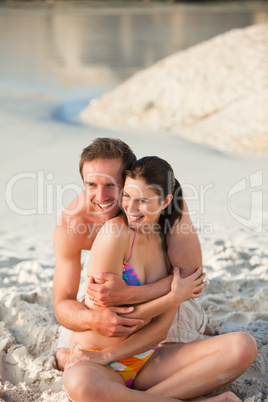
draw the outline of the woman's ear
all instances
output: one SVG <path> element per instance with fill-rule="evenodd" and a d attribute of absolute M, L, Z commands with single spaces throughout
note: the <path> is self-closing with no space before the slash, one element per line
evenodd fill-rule
<path fill-rule="evenodd" d="M 168 194 L 164 200 L 162 205 L 161 208 L 164 209 L 169 205 L 173 198 L 173 195 L 172 194 Z"/>

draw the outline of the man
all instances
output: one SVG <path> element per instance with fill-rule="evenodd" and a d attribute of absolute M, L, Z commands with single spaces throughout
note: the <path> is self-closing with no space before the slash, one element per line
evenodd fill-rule
<path fill-rule="evenodd" d="M 90 250 L 99 230 L 106 221 L 116 216 L 120 210 L 121 193 L 124 182 L 124 173 L 136 159 L 130 147 L 119 139 L 99 138 L 81 152 L 80 171 L 86 190 L 79 194 L 65 210 L 57 223 L 54 236 L 54 245 L 56 257 L 56 266 L 54 280 L 54 303 L 56 318 L 62 326 L 72 331 L 83 331 L 91 329 L 105 336 L 110 337 L 128 336 L 134 332 L 142 320 L 125 318 L 124 314 L 131 312 L 134 307 L 119 307 L 123 300 L 125 305 L 145 302 L 159 297 L 170 291 L 171 277 L 167 277 L 156 283 L 137 287 L 128 287 L 123 280 L 115 276 L 107 274 L 99 274 L 99 279 L 105 280 L 105 285 L 95 285 L 93 277 L 90 282 L 87 291 L 100 307 L 98 310 L 89 310 L 77 298 L 81 272 L 81 250 Z M 182 218 L 167 235 L 167 252 L 172 265 L 180 268 L 181 276 L 187 276 L 194 272 L 202 263 L 200 244 L 188 213 L 185 201 Z M 183 342 L 198 339 L 204 330 L 205 324 L 203 311 L 197 303 L 192 301 L 192 311 L 189 322 L 194 324 L 193 328 L 189 329 L 182 323 L 187 321 L 187 316 L 191 310 L 180 308 L 180 317 L 179 322 L 183 324 L 180 331 L 177 317 L 172 326 L 166 342 Z M 59 346 L 66 346 L 58 349 L 56 356 L 59 369 L 63 369 L 65 360 L 69 354 L 68 333 L 65 344 L 60 341 Z"/>

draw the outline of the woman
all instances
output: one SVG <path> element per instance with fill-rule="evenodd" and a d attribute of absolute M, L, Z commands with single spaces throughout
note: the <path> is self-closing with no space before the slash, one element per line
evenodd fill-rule
<path fill-rule="evenodd" d="M 159 343 L 164 340 L 180 303 L 191 297 L 198 297 L 198 292 L 205 286 L 204 278 L 199 271 L 184 279 L 180 278 L 179 271 L 174 269 L 172 285 L 169 294 L 139 306 L 128 316 L 142 318 L 144 322 L 135 334 L 126 339 L 122 338 L 106 338 L 92 331 L 72 334 L 71 347 L 75 352 L 66 367 L 63 380 L 70 397 L 73 401 L 102 400 L 130 401 L 135 400 L 170 400 L 170 398 L 189 400 L 229 383 L 243 373 L 256 358 L 256 345 L 253 338 L 245 334 L 228 334 L 187 344 L 176 344 L 159 347 Z M 88 276 L 101 272 L 108 272 L 122 276 L 126 283 L 135 286 L 156 281 L 167 275 L 171 269 L 165 253 L 163 235 L 181 218 L 182 192 L 179 183 L 175 180 L 172 168 L 166 161 L 156 157 L 146 157 L 135 162 L 131 170 L 127 171 L 122 203 L 125 213 L 107 222 L 100 231 L 93 245 L 88 270 Z M 226 393 L 212 400 L 240 400 L 231 393 Z M 86 296 L 85 304 L 90 308 L 95 308 L 93 301 Z M 146 391 L 142 393 L 137 390 Z"/>

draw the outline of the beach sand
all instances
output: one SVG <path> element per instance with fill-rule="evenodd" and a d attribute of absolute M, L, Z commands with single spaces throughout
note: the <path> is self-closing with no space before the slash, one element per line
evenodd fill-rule
<path fill-rule="evenodd" d="M 54 266 L 40 263 L 37 255 L 33 258 L 20 260 L 17 255 L 3 252 L 0 262 L 1 284 L 0 295 L 1 299 L 0 372 L 1 382 L 0 386 L 2 401 L 68 401 L 62 387 L 62 374 L 56 369 L 54 357 L 58 333 L 58 325 L 53 314 L 52 289 Z M 218 238 L 203 241 L 204 263 L 209 283 L 200 301 L 208 316 L 210 324 L 220 333 L 236 331 L 245 331 L 251 333 L 257 341 L 259 353 L 256 361 L 246 373 L 232 385 L 227 388 L 233 391 L 244 401 L 268 401 L 267 367 L 268 363 L 268 345 L 267 341 L 268 325 L 268 294 L 267 290 L 268 274 L 268 257 L 265 248 L 252 246 L 249 238 L 243 245 L 230 239 Z"/>

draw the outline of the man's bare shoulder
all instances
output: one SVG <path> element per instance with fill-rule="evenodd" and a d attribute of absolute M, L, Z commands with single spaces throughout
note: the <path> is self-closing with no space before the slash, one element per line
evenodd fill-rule
<path fill-rule="evenodd" d="M 85 192 L 82 192 L 66 207 L 57 222 L 54 234 L 54 242 L 55 250 L 64 243 L 64 248 L 66 249 L 70 248 L 70 251 L 75 251 L 79 252 L 83 249 L 91 249 L 94 240 L 103 223 L 99 221 L 95 218 L 93 213 L 90 209 L 90 206 L 86 203 Z"/>
<path fill-rule="evenodd" d="M 61 215 L 58 220 L 58 224 L 66 224 L 66 223 L 70 218 L 75 219 L 79 222 L 86 221 L 92 221 L 96 220 L 94 216 L 93 210 L 90 204 L 87 199 L 85 192 L 86 191 L 82 191 L 77 197 L 73 199 L 71 203 L 64 209 Z"/>

